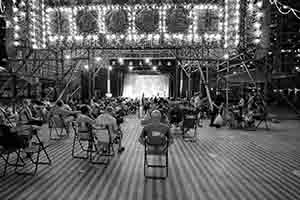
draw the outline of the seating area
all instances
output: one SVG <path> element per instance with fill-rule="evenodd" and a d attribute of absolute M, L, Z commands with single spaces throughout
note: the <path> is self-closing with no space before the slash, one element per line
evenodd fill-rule
<path fill-rule="evenodd" d="M 122 154 L 116 154 L 108 165 L 95 165 L 85 160 L 72 158 L 73 131 L 70 138 L 57 141 L 48 147 L 47 151 L 52 161 L 51 166 L 40 166 L 35 176 L 20 176 L 14 173 L 14 167 L 8 167 L 6 176 L 0 178 L 0 199 L 84 199 L 118 199 L 122 196 L 126 196 L 131 199 L 198 199 L 202 198 L 209 199 L 254 199 L 259 197 L 263 199 L 296 199 L 299 194 L 300 179 L 292 172 L 298 169 L 300 162 L 299 157 L 300 153 L 298 148 L 300 141 L 298 131 L 300 127 L 292 122 L 285 122 L 279 125 L 274 123 L 272 132 L 261 130 L 254 132 L 246 132 L 237 130 L 219 129 L 208 128 L 208 121 L 204 120 L 204 128 L 198 129 L 198 139 L 196 143 L 187 143 L 179 136 L 174 138 L 174 144 L 169 148 L 168 178 L 164 180 L 144 179 L 144 147 L 137 142 L 142 128 L 136 116 L 129 115 L 122 126 L 125 135 L 123 144 L 126 148 Z M 156 168 L 147 170 L 148 175 L 164 176 L 165 171 Z M 41 138 L 48 140 L 49 130 L 45 126 L 40 132 Z M 149 157 L 149 163 L 164 164 L 164 159 Z M 0 171 L 4 169 L 4 161 L 0 158 Z M 41 155 L 41 160 L 47 159 L 45 155 Z M 14 161 L 14 155 L 10 161 Z"/>
<path fill-rule="evenodd" d="M 299 0 L 0 0 L 0 200 L 206 200 L 300 200 L 300 65 Z"/>

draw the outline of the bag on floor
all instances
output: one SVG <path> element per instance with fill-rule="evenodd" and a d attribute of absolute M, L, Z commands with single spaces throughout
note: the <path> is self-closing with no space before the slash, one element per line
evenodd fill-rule
<path fill-rule="evenodd" d="M 214 121 L 214 125 L 222 126 L 224 121 L 223 120 L 223 119 L 221 115 L 222 114 L 218 114 Z"/>

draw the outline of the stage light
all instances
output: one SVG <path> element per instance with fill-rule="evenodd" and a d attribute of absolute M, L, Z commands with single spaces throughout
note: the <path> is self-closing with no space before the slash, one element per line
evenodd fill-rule
<path fill-rule="evenodd" d="M 253 42 L 256 44 L 258 44 L 260 41 L 260 39 L 255 39 Z"/>
<path fill-rule="evenodd" d="M 171 62 L 169 60 L 167 65 L 170 66 L 171 66 Z"/>
<path fill-rule="evenodd" d="M 113 69 L 112 66 L 109 66 L 108 69 L 110 71 Z"/>
<path fill-rule="evenodd" d="M 263 13 L 262 12 L 258 12 L 256 16 L 258 17 L 256 18 L 260 18 L 263 17 Z"/>
<path fill-rule="evenodd" d="M 133 70 L 133 66 L 129 66 L 129 70 L 132 71 Z"/>
<path fill-rule="evenodd" d="M 94 59 L 98 62 L 101 61 L 101 57 L 97 57 Z"/>
<path fill-rule="evenodd" d="M 261 36 L 262 32 L 263 31 L 258 30 L 256 31 L 255 32 L 255 36 L 257 37 Z"/>
<path fill-rule="evenodd" d="M 19 38 L 19 34 L 17 33 L 14 34 L 15 39 L 18 39 Z"/>
<path fill-rule="evenodd" d="M 154 71 L 158 70 L 157 69 L 157 66 L 153 66 L 152 69 Z"/>
<path fill-rule="evenodd" d="M 259 29 L 261 26 L 261 24 L 257 22 L 255 22 L 253 26 L 257 29 Z"/>
<path fill-rule="evenodd" d="M 150 64 L 152 64 L 150 62 L 150 58 L 145 58 L 145 63 Z"/>
<path fill-rule="evenodd" d="M 263 4 L 263 2 L 262 1 L 258 1 L 256 4 L 258 8 L 262 8 Z"/>
<path fill-rule="evenodd" d="M 14 31 L 19 31 L 20 30 L 20 26 L 16 25 L 15 25 L 14 29 L 16 30 Z"/>
<path fill-rule="evenodd" d="M 225 54 L 224 57 L 224 59 L 227 59 L 225 60 L 229 59 L 229 55 L 227 54 Z"/>
<path fill-rule="evenodd" d="M 118 58 L 118 63 L 119 61 L 120 65 L 123 65 L 124 63 L 124 59 L 122 58 Z"/>
<path fill-rule="evenodd" d="M 12 44 L 14 44 L 14 46 L 19 46 L 20 44 L 20 43 L 16 41 Z"/>

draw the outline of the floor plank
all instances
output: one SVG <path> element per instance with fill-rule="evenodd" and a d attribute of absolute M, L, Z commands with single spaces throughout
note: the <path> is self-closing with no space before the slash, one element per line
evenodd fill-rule
<path fill-rule="evenodd" d="M 186 142 L 179 137 L 175 138 L 174 144 L 170 147 L 169 158 L 169 177 L 165 180 L 145 180 L 143 173 L 143 147 L 136 141 L 142 129 L 136 116 L 129 116 L 125 121 L 123 128 L 125 134 L 124 143 L 126 150 L 120 155 L 115 156 L 108 167 L 93 165 L 84 160 L 72 159 L 71 155 L 72 137 L 62 141 L 52 142 L 48 148 L 49 153 L 53 162 L 52 166 L 44 166 L 40 167 L 36 176 L 32 177 L 19 176 L 13 173 L 13 168 L 9 168 L 7 176 L 0 178 L 0 199 L 7 200 L 15 199 L 20 200 L 31 200 L 40 199 L 55 200 L 59 199 L 72 200 L 97 200 L 101 199 L 110 200 L 121 199 L 140 200 L 163 199 L 161 200 L 172 199 L 235 200 L 269 199 L 274 200 L 295 200 L 300 199 L 300 177 L 296 175 L 295 171 L 300 170 L 300 137 L 299 133 L 300 124 L 296 121 L 287 121 L 280 124 L 272 124 L 272 131 L 261 130 L 248 132 L 239 130 L 204 128 L 198 128 L 198 139 L 196 143 Z M 48 140 L 48 128 L 43 128 L 41 132 L 43 140 Z M 3 161 L 0 159 L 0 170 L 3 171 Z M 149 171 L 157 176 L 161 173 L 157 171 Z"/>

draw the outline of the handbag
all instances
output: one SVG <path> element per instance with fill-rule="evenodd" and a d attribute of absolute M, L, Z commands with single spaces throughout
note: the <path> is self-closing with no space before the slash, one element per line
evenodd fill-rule
<path fill-rule="evenodd" d="M 222 114 L 218 114 L 214 121 L 214 125 L 217 125 L 222 126 L 224 121 L 223 120 L 222 116 L 220 115 Z"/>

